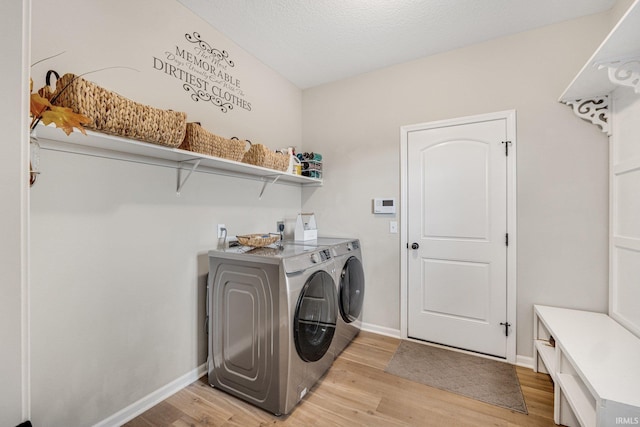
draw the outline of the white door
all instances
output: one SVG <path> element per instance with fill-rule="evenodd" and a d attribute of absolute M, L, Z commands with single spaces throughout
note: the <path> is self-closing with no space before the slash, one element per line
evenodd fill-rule
<path fill-rule="evenodd" d="M 419 339 L 500 357 L 507 357 L 506 323 L 507 319 L 507 158 L 505 145 L 509 139 L 507 117 L 484 120 L 480 119 L 432 127 L 428 125 L 407 132 L 407 239 L 408 243 L 407 280 L 407 336 Z"/>

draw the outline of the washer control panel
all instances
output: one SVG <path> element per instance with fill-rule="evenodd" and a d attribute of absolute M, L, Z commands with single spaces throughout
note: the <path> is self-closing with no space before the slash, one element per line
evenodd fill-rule
<path fill-rule="evenodd" d="M 317 252 L 312 253 L 310 257 L 312 263 L 317 264 L 317 263 L 326 261 L 332 258 L 331 253 L 329 249 L 324 249 Z"/>
<path fill-rule="evenodd" d="M 288 258 L 282 259 L 286 274 L 297 274 L 315 265 L 320 265 L 333 260 L 333 257 L 330 250 L 328 249 L 315 250 L 312 252 Z"/>

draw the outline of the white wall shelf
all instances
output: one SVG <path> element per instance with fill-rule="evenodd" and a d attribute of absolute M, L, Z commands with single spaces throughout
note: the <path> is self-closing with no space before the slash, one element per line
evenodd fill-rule
<path fill-rule="evenodd" d="M 559 101 L 572 107 L 574 112 L 577 116 L 598 126 L 606 135 L 611 135 L 610 112 L 611 108 L 610 95 L 617 87 L 623 86 L 632 87 L 636 94 L 640 94 L 640 0 L 635 0 L 624 15 L 566 89 L 560 97 Z"/>
<path fill-rule="evenodd" d="M 624 70 L 629 70 L 628 78 L 623 80 L 631 83 L 633 79 L 631 67 L 634 62 L 640 65 L 640 29 L 640 2 L 636 0 L 576 76 L 560 97 L 561 102 L 589 99 L 605 96 L 611 92 L 619 85 L 624 83 L 618 80 L 610 78 L 612 74 L 611 69 Z M 640 86 L 636 86 L 636 92 L 640 94 Z M 637 79 L 640 68 L 635 68 Z"/>
<path fill-rule="evenodd" d="M 556 424 L 573 425 L 569 420 L 576 419 L 581 427 L 598 427 L 611 426 L 629 421 L 640 420 L 640 395 L 638 385 L 640 381 L 640 364 L 638 360 L 640 353 L 640 339 L 604 313 L 598 313 L 535 305 L 534 310 L 534 368 L 537 372 L 541 360 L 555 381 L 555 395 L 554 420 Z M 555 338 L 555 347 L 553 357 L 548 350 L 541 350 L 542 341 L 548 334 Z"/>
<path fill-rule="evenodd" d="M 276 181 L 303 185 L 322 186 L 322 179 L 297 175 L 235 161 L 188 151 L 90 131 L 85 135 L 79 132 L 74 132 L 68 136 L 60 129 L 49 126 L 38 126 L 36 133 L 41 149 L 88 155 L 99 157 L 170 167 L 177 169 L 178 173 L 176 190 L 179 193 L 193 171 L 197 171 L 259 180 L 264 182 L 260 196 L 268 184 Z"/>

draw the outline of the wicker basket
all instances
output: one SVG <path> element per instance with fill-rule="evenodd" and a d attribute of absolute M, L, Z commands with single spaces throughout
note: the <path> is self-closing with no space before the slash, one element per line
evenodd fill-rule
<path fill-rule="evenodd" d="M 251 234 L 242 236 L 238 235 L 237 238 L 239 243 L 245 246 L 258 247 L 264 247 L 276 242 L 279 238 L 279 235 L 259 234 Z"/>
<path fill-rule="evenodd" d="M 248 151 L 244 155 L 242 162 L 254 165 L 281 171 L 286 171 L 289 165 L 290 157 L 288 154 L 277 153 L 260 144 L 252 144 Z"/>
<path fill-rule="evenodd" d="M 209 132 L 203 128 L 197 123 L 187 123 L 185 138 L 179 148 L 204 154 L 223 158 L 235 161 L 241 161 L 245 152 L 245 142 L 234 139 L 227 139 Z"/>
<path fill-rule="evenodd" d="M 273 169 L 275 169 L 281 171 L 285 171 L 288 169 L 290 161 L 290 155 L 281 153 L 273 153 L 274 157 L 273 164 Z"/>
<path fill-rule="evenodd" d="M 186 113 L 163 110 L 137 103 L 106 89 L 73 74 L 65 74 L 56 83 L 56 89 L 52 94 L 55 99 L 54 104 L 70 108 L 75 112 L 84 115 L 92 120 L 85 128 L 100 132 L 171 147 L 177 147 L 183 142 L 186 128 Z"/>

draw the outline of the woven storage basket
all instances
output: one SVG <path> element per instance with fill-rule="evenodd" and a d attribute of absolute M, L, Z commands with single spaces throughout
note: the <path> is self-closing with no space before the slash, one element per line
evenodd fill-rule
<path fill-rule="evenodd" d="M 224 158 L 240 162 L 242 159 L 246 151 L 246 142 L 237 139 L 229 139 L 220 137 L 218 143 L 219 144 L 214 145 L 213 155 L 215 156 Z"/>
<path fill-rule="evenodd" d="M 177 147 L 183 142 L 186 128 L 186 113 L 158 109 L 135 102 L 86 80 L 73 74 L 65 74 L 56 83 L 56 89 L 51 96 L 56 97 L 53 104 L 70 108 L 75 112 L 84 115 L 93 121 L 84 127 L 100 132 L 171 147 Z"/>
<path fill-rule="evenodd" d="M 223 158 L 236 161 L 241 161 L 245 152 L 245 142 L 237 140 L 227 139 L 209 132 L 203 128 L 197 123 L 187 123 L 185 138 L 179 148 L 204 154 Z"/>
<path fill-rule="evenodd" d="M 275 242 L 279 239 L 279 235 L 259 234 L 250 234 L 252 235 L 236 236 L 239 243 L 245 246 L 260 247 L 267 246 Z"/>
<path fill-rule="evenodd" d="M 287 170 L 290 159 L 290 155 L 275 152 L 260 144 L 252 144 L 248 151 L 244 155 L 242 162 L 273 169 L 281 171 Z"/>

